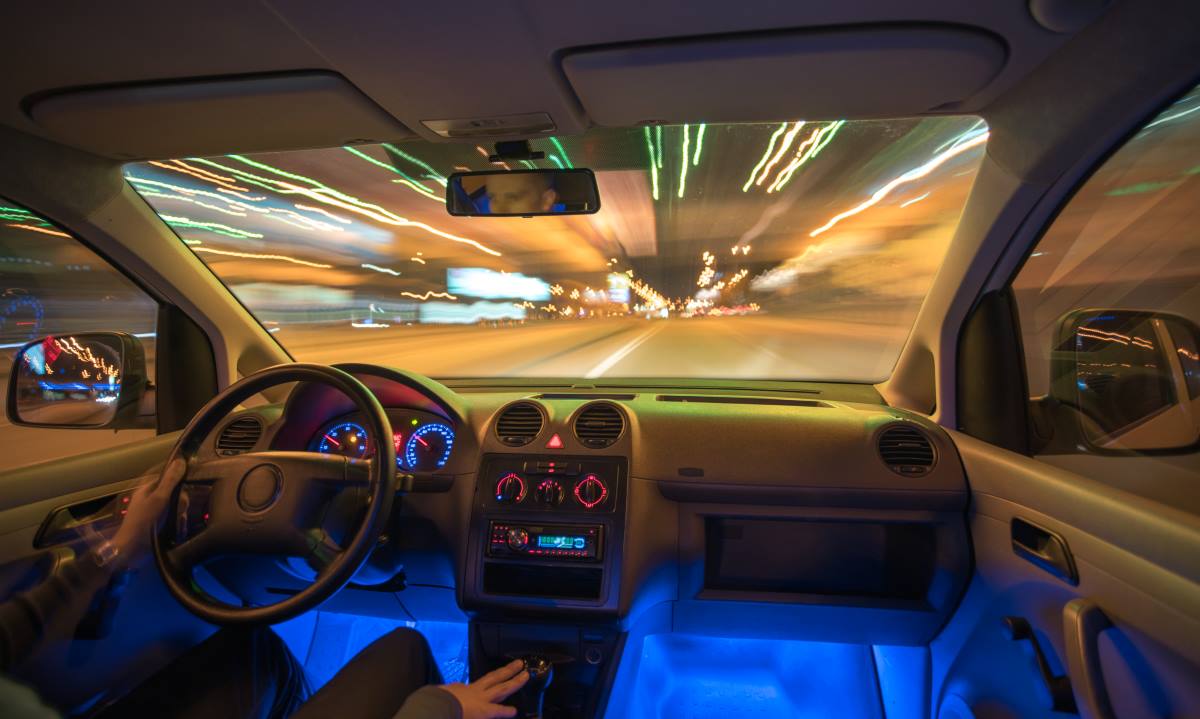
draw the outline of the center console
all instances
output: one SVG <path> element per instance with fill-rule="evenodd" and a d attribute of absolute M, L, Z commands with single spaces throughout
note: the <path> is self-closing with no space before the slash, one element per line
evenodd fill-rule
<path fill-rule="evenodd" d="M 618 570 L 624 529 L 624 508 L 627 480 L 627 464 L 625 458 L 522 455 L 486 455 L 483 461 L 474 500 L 464 608 L 565 609 L 574 612 L 616 612 Z"/>
<path fill-rule="evenodd" d="M 462 607 L 473 613 L 470 638 L 471 676 L 476 677 L 516 657 L 538 656 L 553 664 L 553 679 L 544 695 L 546 719 L 591 717 L 597 715 L 599 698 L 611 683 L 622 638 L 617 627 L 620 573 L 628 486 L 628 464 L 625 457 L 493 454 L 484 456 L 476 483 L 461 601 Z"/>

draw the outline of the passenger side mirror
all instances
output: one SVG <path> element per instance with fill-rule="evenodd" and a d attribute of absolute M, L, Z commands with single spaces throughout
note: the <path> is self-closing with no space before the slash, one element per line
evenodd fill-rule
<path fill-rule="evenodd" d="M 18 425 L 86 429 L 118 429 L 138 427 L 139 407 L 147 386 L 146 366 L 143 346 L 137 338 L 125 333 L 90 332 L 46 337 L 22 346 L 14 357 L 9 380 L 6 408 L 9 420 Z"/>
<path fill-rule="evenodd" d="M 1088 310 L 1069 313 L 1060 324 L 1051 359 L 1051 394 L 1059 403 L 1075 410 L 1082 440 L 1093 449 L 1119 451 L 1180 451 L 1200 443 L 1200 327 L 1180 316 L 1154 312 L 1121 310 Z"/>

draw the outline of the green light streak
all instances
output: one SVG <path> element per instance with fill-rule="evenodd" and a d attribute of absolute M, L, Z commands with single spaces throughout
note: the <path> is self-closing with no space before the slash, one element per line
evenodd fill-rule
<path fill-rule="evenodd" d="M 537 169 L 535 164 L 528 160 L 522 160 L 520 161 L 527 169 Z"/>
<path fill-rule="evenodd" d="M 693 166 L 698 165 L 701 155 L 703 145 L 703 141 L 706 128 L 706 124 L 702 123 L 699 127 L 696 139 L 696 146 L 692 162 Z"/>
<path fill-rule="evenodd" d="M 784 121 L 771 137 L 767 148 L 762 157 L 751 172 L 750 176 L 742 188 L 742 192 L 747 192 L 759 172 L 766 164 L 774 151 L 775 145 L 779 138 L 790 124 Z"/>
<path fill-rule="evenodd" d="M 401 150 L 392 144 L 384 142 L 383 146 L 400 157 L 413 163 L 429 171 L 433 175 L 428 179 L 433 179 L 443 186 L 447 185 L 447 178 L 427 163 Z"/>
<path fill-rule="evenodd" d="M 662 126 L 658 125 L 655 129 L 655 136 L 657 151 L 657 158 L 656 156 L 657 167 L 661 169 L 663 166 L 663 159 Z"/>
<path fill-rule="evenodd" d="M 557 167 L 561 169 L 565 169 L 563 163 L 556 155 L 552 154 L 548 154 L 547 158 L 557 165 Z"/>
<path fill-rule="evenodd" d="M 681 154 L 681 166 L 680 181 L 676 196 L 681 199 L 684 197 L 686 185 L 687 171 L 689 164 L 690 155 L 689 146 L 689 130 L 690 126 L 684 123 L 683 130 L 683 136 Z"/>
<path fill-rule="evenodd" d="M 568 168 L 573 168 L 573 165 L 570 160 L 562 145 L 556 137 L 550 137 L 550 142 L 557 148 Z"/>
<path fill-rule="evenodd" d="M 648 151 L 649 165 L 652 182 L 652 196 L 654 200 L 659 200 L 658 168 L 656 162 L 656 155 L 654 142 L 652 138 L 649 126 L 644 126 L 644 134 Z"/>
<path fill-rule="evenodd" d="M 1118 196 L 1138 194 L 1153 192 L 1176 185 L 1178 181 L 1160 181 L 1158 182 L 1144 182 L 1124 187 L 1114 189 L 1106 193 L 1106 196 Z"/>
<path fill-rule="evenodd" d="M 388 163 L 383 162 L 364 153 L 352 147 L 346 146 L 343 149 L 375 165 L 401 176 L 404 180 L 403 184 L 431 199 L 442 201 L 433 191 L 428 188 L 421 185 L 411 177 Z"/>
<path fill-rule="evenodd" d="M 161 219 L 174 227 L 199 229 L 238 239 L 263 238 L 262 234 L 250 232 L 219 223 L 196 221 L 189 218 L 164 215 L 160 215 Z"/>

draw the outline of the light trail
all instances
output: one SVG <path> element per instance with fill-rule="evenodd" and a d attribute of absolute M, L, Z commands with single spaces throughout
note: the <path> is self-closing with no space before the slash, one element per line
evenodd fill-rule
<path fill-rule="evenodd" d="M 247 191 L 248 189 L 233 184 L 232 180 L 228 180 L 212 173 L 201 174 L 199 170 L 186 165 L 180 161 L 172 161 L 177 162 L 184 166 L 181 167 L 159 161 L 151 161 L 147 164 L 166 170 L 188 175 L 200 180 L 226 187 L 228 189 Z"/>
<path fill-rule="evenodd" d="M 413 293 L 411 292 L 403 291 L 399 293 L 402 297 L 403 296 L 424 301 L 428 300 L 432 297 L 454 300 L 458 300 L 457 296 L 444 292 L 428 291 L 422 294 Z"/>
<path fill-rule="evenodd" d="M 750 186 L 753 184 L 756 177 L 769 158 L 780 135 L 786 130 L 788 123 L 784 121 L 777 130 L 772 135 L 768 144 L 767 148 L 762 157 L 753 169 L 749 177 L 742 188 L 742 192 L 747 192 Z"/>
<path fill-rule="evenodd" d="M 953 147 L 920 166 L 909 171 L 893 179 L 878 190 L 868 199 L 847 211 L 836 215 L 823 225 L 809 233 L 809 237 L 815 237 L 830 229 L 841 221 L 864 211 L 877 204 L 895 189 L 900 186 L 925 177 L 954 157 L 983 144 L 988 140 L 989 134 L 985 133 L 970 140 Z"/>
<path fill-rule="evenodd" d="M 676 196 L 681 200 L 684 196 L 686 187 L 687 173 L 689 165 L 690 154 L 689 147 L 689 124 L 683 124 L 683 135 L 681 153 L 681 164 L 680 181 Z"/>
<path fill-rule="evenodd" d="M 45 234 L 70 238 L 71 236 L 63 232 L 42 227 L 19 223 L 8 223 L 7 226 L 10 227 L 28 230 Z"/>
<path fill-rule="evenodd" d="M 693 166 L 698 165 L 701 155 L 706 127 L 706 123 L 701 123 L 699 126 L 696 139 L 696 146 L 692 161 Z"/>
<path fill-rule="evenodd" d="M 919 196 L 906 201 L 900 204 L 900 208 L 904 208 L 921 201 L 929 197 L 932 192 L 927 192 Z"/>
<path fill-rule="evenodd" d="M 306 205 L 298 203 L 294 203 L 293 206 L 300 210 L 316 213 L 324 216 L 334 221 L 344 224 L 352 224 L 351 220 L 339 216 L 320 208 Z"/>
<path fill-rule="evenodd" d="M 398 277 L 401 276 L 401 272 L 389 268 L 383 267 L 369 263 L 364 263 L 360 265 L 363 268 Z"/>
<path fill-rule="evenodd" d="M 444 187 L 447 183 L 447 177 L 439 172 L 427 163 L 414 156 L 403 151 L 390 143 L 383 143 L 383 147 L 402 158 L 419 166 L 431 173 L 427 178 L 435 181 Z"/>
<path fill-rule="evenodd" d="M 768 189 L 768 193 L 783 189 L 799 168 L 819 155 L 830 142 L 844 124 L 845 120 L 839 120 L 818 130 L 798 149 L 794 158 L 785 169 L 781 171 L 775 182 Z"/>
<path fill-rule="evenodd" d="M 162 193 L 150 190 L 141 190 L 140 195 L 144 198 L 153 197 L 170 200 L 186 202 L 192 204 L 235 217 L 247 217 L 246 213 L 219 207 L 193 198 L 181 195 Z"/>
<path fill-rule="evenodd" d="M 555 146 L 562 158 L 568 168 L 573 168 L 574 167 L 569 158 L 563 146 L 557 138 L 552 136 L 549 139 L 551 143 Z"/>
<path fill-rule="evenodd" d="M 299 194 L 323 204 L 341 208 L 391 226 L 416 228 L 451 241 L 469 245 L 492 256 L 501 256 L 501 253 L 475 240 L 451 234 L 424 223 L 404 218 L 378 205 L 347 195 L 316 181 L 262 164 L 241 156 L 229 155 L 231 159 L 287 177 L 297 178 L 315 185 L 316 189 L 303 187 L 295 184 L 263 177 L 238 168 L 232 168 L 210 160 L 199 160 L 204 163 L 235 174 L 247 182 L 265 187 L 281 194 Z"/>
<path fill-rule="evenodd" d="M 407 187 L 430 199 L 441 201 L 437 194 L 428 188 L 421 185 L 415 180 L 406 174 L 389 164 L 372 157 L 354 147 L 344 146 L 343 149 L 360 158 L 368 162 L 400 176 L 402 178 L 392 181 L 401 184 Z"/>
<path fill-rule="evenodd" d="M 252 253 L 216 249 L 205 246 L 193 247 L 192 251 L 200 253 L 208 253 L 238 258 L 249 259 L 276 260 L 321 269 L 330 269 L 333 265 L 303 260 L 284 255 Z"/>
<path fill-rule="evenodd" d="M 656 160 L 658 168 L 663 168 L 663 143 L 662 139 L 663 129 L 661 125 L 655 125 Z"/>
<path fill-rule="evenodd" d="M 410 261 L 415 262 L 416 262 L 423 265 L 427 263 L 426 262 L 423 258 L 415 256 L 411 257 L 410 256 Z"/>
<path fill-rule="evenodd" d="M 657 201 L 659 197 L 658 169 L 656 162 L 656 155 L 654 143 L 651 134 L 650 126 L 643 127 L 649 158 L 649 164 L 652 182 L 652 198 Z"/>
<path fill-rule="evenodd" d="M 187 218 L 160 214 L 160 218 L 165 222 L 173 226 L 185 227 L 209 231 L 238 239 L 261 239 L 264 235 L 221 224 L 223 223 L 197 221 Z"/>
<path fill-rule="evenodd" d="M 796 121 L 785 135 L 778 150 L 774 156 L 767 164 L 758 178 L 755 182 L 755 186 L 761 186 L 772 169 L 789 149 L 796 136 L 805 124 L 805 121 Z"/>

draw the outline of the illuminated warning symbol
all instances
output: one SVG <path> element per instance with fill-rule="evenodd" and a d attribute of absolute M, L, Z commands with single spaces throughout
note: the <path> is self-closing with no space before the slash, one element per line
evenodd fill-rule
<path fill-rule="evenodd" d="M 546 444 L 546 448 L 553 449 L 560 449 L 564 447 L 563 442 L 560 437 L 556 432 L 550 439 Z"/>

